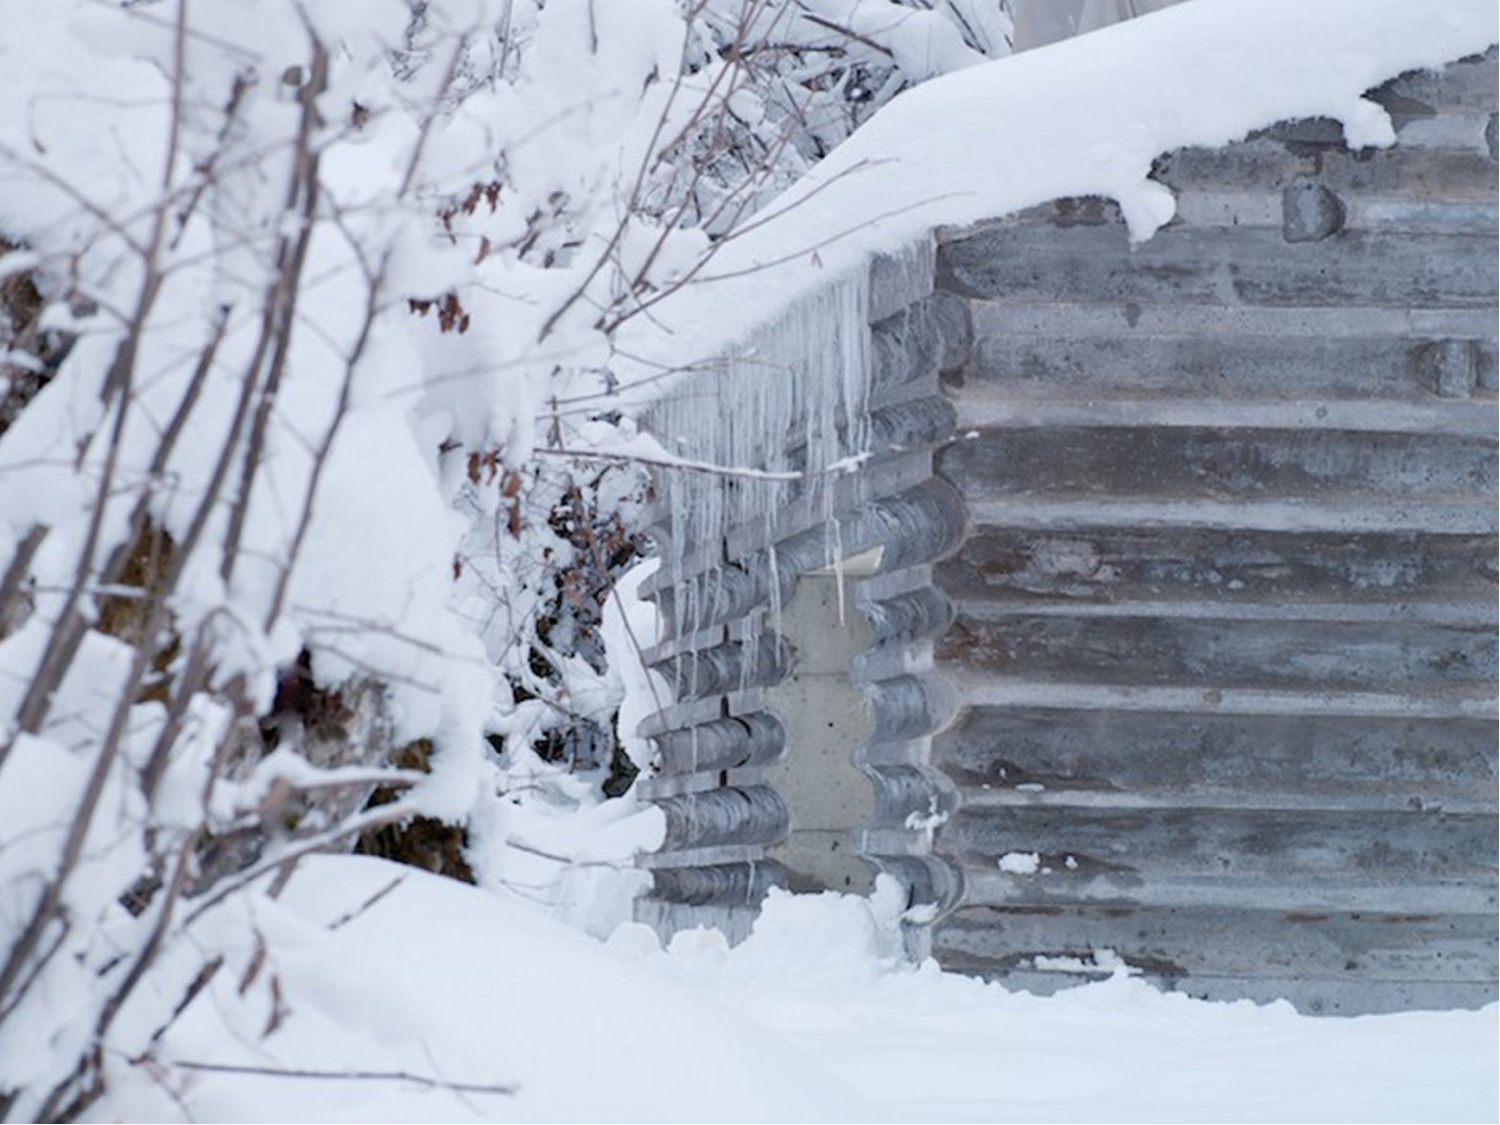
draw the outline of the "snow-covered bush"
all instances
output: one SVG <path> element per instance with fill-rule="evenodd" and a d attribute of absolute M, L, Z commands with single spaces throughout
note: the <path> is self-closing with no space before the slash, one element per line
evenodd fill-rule
<path fill-rule="evenodd" d="M 761 102 L 759 112 L 778 126 L 800 160 L 810 162 L 822 157 L 897 93 L 927 79 L 1010 53 L 1012 23 L 1006 4 L 990 0 L 701 0 L 700 32 L 716 53 L 731 55 L 744 66 L 747 84 Z"/>
<path fill-rule="evenodd" d="M 505 846 L 506 780 L 545 757 L 602 768 L 612 753 L 612 687 L 598 625 L 610 582 L 640 549 L 626 521 L 646 486 L 637 468 L 598 453 L 622 421 L 612 410 L 611 334 L 692 277 L 745 217 L 901 84 L 996 51 L 999 23 L 959 0 L 934 11 L 885 2 L 591 0 L 242 0 L 232 3 L 57 1 L 0 44 L 0 400 L 0 1117 L 73 1118 L 98 1096 L 110 1067 L 148 1062 L 159 1034 L 215 976 L 232 979 L 268 1034 L 279 1024 L 278 984 L 264 961 L 256 904 L 276 895 L 298 857 L 416 815 L 480 825 L 490 848 Z"/>

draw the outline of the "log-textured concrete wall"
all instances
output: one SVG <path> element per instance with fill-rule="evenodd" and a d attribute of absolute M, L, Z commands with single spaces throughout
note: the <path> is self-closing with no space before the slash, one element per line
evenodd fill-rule
<path fill-rule="evenodd" d="M 796 823 L 786 789 L 819 784 L 784 763 L 801 754 L 851 764 L 874 784 L 843 844 L 906 881 L 913 894 L 912 946 L 951 966 L 1042 990 L 1089 976 L 1104 948 L 1166 986 L 1209 997 L 1287 997 L 1309 1012 L 1482 1004 L 1496 996 L 1496 53 L 1407 77 L 1372 92 L 1399 128 L 1394 149 L 1350 153 L 1333 122 L 1290 122 L 1225 148 L 1164 154 L 1154 174 L 1177 195 L 1178 219 L 1135 248 L 1110 202 L 1075 198 L 939 239 L 935 257 L 879 263 L 854 306 L 869 328 L 865 390 L 844 396 L 839 433 L 875 452 L 861 473 L 825 480 L 683 548 L 659 591 L 674 637 L 656 656 L 679 683 L 679 703 L 655 720 L 663 770 L 647 785 L 671 825 L 642 914 L 666 928 L 712 920 L 742 934 L 766 885 L 838 885 L 839 866 L 808 859 L 836 830 Z M 850 566 L 838 589 L 870 626 L 823 642 L 799 689 L 797 590 L 837 558 Z M 868 714 L 822 692 L 841 642 Z M 742 409 L 744 383 L 721 379 L 699 420 Z M 693 538 L 663 505 L 662 535 Z M 687 416 L 664 411 L 657 428 L 679 433 Z"/>
<path fill-rule="evenodd" d="M 953 437 L 953 409 L 938 387 L 939 373 L 967 359 L 968 311 L 957 297 L 931 293 L 934 265 L 930 246 L 873 264 L 868 276 L 845 281 L 860 346 L 823 338 L 843 328 L 817 309 L 798 308 L 785 323 L 770 325 L 747 362 L 703 374 L 658 409 L 648 422 L 686 454 L 725 464 L 746 464 L 716 431 L 741 424 L 750 403 L 773 398 L 756 463 L 815 467 L 804 480 L 785 483 L 688 471 L 663 473 L 656 535 L 665 563 L 652 588 L 668 637 L 648 656 L 675 687 L 677 701 L 646 724 L 662 755 L 656 773 L 637 784 L 667 814 L 667 842 L 646 860 L 655 888 L 638 906 L 639 916 L 666 931 L 705 923 L 743 937 L 767 888 L 864 890 L 877 868 L 902 879 L 914 903 L 949 908 L 959 899 L 957 869 L 931 855 L 929 824 L 956 808 L 956 788 L 926 762 L 931 733 L 954 712 L 946 684 L 930 674 L 932 639 L 951 622 L 946 599 L 933 588 L 931 564 L 961 545 L 966 519 L 958 490 L 933 473 L 933 450 Z M 829 405 L 817 389 L 856 355 L 860 386 Z M 856 471 L 832 471 L 842 454 L 857 448 L 866 454 Z M 810 336 L 805 353 L 777 356 L 778 344 Z M 799 807 L 813 824 L 793 820 Z"/>

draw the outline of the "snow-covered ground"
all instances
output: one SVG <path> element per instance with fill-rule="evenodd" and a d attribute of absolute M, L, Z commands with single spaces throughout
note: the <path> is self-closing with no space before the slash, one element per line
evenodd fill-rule
<path fill-rule="evenodd" d="M 235 981 L 224 980 L 156 1047 L 154 1064 L 119 1072 L 97 1119 L 249 1121 L 1220 1121 L 1477 1122 L 1497 1119 L 1497 1010 L 1321 1019 L 1299 1016 L 1288 1005 L 1214 1004 L 1163 993 L 1125 975 L 1042 999 L 899 960 L 892 952 L 895 888 L 886 885 L 871 898 L 774 895 L 751 939 L 731 950 L 709 930 L 680 934 L 664 952 L 646 928 L 627 924 L 601 945 L 522 902 L 373 859 L 329 856 L 304 865 L 279 903 L 262 902 L 254 925 L 268 948 L 262 971 L 278 979 L 279 1015 L 240 1000 Z M 383 1071 L 513 1091 L 460 1090 L 379 1076 Z M 277 1074 L 287 1070 L 370 1075 L 339 1080 Z M 258 1068 L 260 1074 L 203 1070 L 204 1065 Z M 258 1034 L 273 1017 L 280 1025 L 268 1038 Z"/>

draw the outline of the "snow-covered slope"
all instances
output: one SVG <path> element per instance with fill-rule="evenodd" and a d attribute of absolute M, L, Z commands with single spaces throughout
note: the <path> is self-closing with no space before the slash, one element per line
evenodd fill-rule
<path fill-rule="evenodd" d="M 1203 1004 L 1122 976 L 1051 998 L 1010 994 L 995 985 L 900 963 L 890 955 L 889 928 L 901 906 L 893 883 L 867 901 L 850 896 L 772 896 L 753 937 L 733 950 L 709 930 L 684 933 L 664 952 L 642 926 L 623 927 L 605 948 L 514 902 L 430 875 L 368 859 L 331 857 L 304 864 L 280 903 L 264 903 L 255 916 L 268 950 L 262 970 L 278 979 L 278 1015 L 239 998 L 233 980 L 222 980 L 155 1048 L 151 1065 L 115 1071 L 99 1120 L 504 1121 L 1467 1121 L 1494 1120 L 1497 1046 L 1495 1010 L 1322 1020 L 1298 1016 L 1288 1005 Z M 514 1086 L 510 1095 L 440 1084 Z M 437 1080 L 437 1084 L 390 1078 L 401 1073 Z"/>

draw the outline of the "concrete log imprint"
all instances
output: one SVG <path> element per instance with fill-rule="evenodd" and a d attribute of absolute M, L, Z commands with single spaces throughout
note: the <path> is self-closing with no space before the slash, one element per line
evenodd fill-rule
<path fill-rule="evenodd" d="M 969 358 L 969 312 L 964 300 L 932 291 L 932 247 L 874 264 L 842 311 L 857 316 L 858 341 L 828 338 L 829 318 L 796 310 L 755 345 L 756 366 L 703 376 L 650 421 L 664 435 L 699 435 L 692 455 L 785 467 L 814 467 L 858 451 L 869 455 L 859 474 L 816 476 L 786 487 L 753 480 L 705 486 L 701 474 L 663 474 L 656 536 L 665 564 L 652 590 L 669 637 L 648 655 L 675 688 L 673 704 L 646 724 L 661 756 L 654 775 L 638 783 L 667 815 L 668 840 L 643 862 L 654 872 L 652 892 L 638 904 L 638 916 L 664 931 L 709 923 L 736 939 L 746 934 L 767 889 L 868 891 L 878 870 L 898 877 L 916 903 L 947 910 L 959 902 L 957 866 L 931 855 L 931 825 L 956 808 L 956 788 L 927 762 L 931 734 L 954 714 L 951 690 L 930 675 L 932 639 L 952 623 L 951 606 L 931 582 L 931 564 L 962 544 L 967 516 L 958 490 L 933 473 L 932 451 L 953 438 L 954 408 L 940 390 L 939 375 Z M 756 410 L 765 418 L 760 447 L 727 452 L 714 432 Z M 855 356 L 858 389 L 828 404 L 825 384 L 839 382 Z M 914 952 L 924 948 L 926 928 L 909 929 Z M 806 352 L 783 348 L 798 338 Z"/>
<path fill-rule="evenodd" d="M 1043 991 L 1091 978 L 1095 950 L 1109 949 L 1160 985 L 1207 997 L 1288 998 L 1308 1012 L 1481 1005 L 1496 998 L 1496 52 L 1429 74 L 1406 75 L 1373 92 L 1399 130 L 1391 150 L 1348 152 L 1333 122 L 1288 122 L 1226 147 L 1163 154 L 1153 174 L 1178 196 L 1178 219 L 1134 249 L 1111 202 L 1076 198 L 939 238 L 936 251 L 878 263 L 847 307 L 864 335 L 812 346 L 862 363 L 860 386 L 830 411 L 805 390 L 775 391 L 806 417 L 763 434 L 767 449 L 795 434 L 786 464 L 820 465 L 857 442 L 873 453 L 865 471 L 747 506 L 740 494 L 716 523 L 672 518 L 682 484 L 666 478 L 659 535 L 674 563 L 656 590 L 672 636 L 654 655 L 679 694 L 651 726 L 663 759 L 646 789 L 668 812 L 669 838 L 640 914 L 665 929 L 708 922 L 742 936 L 768 887 L 863 889 L 877 868 L 903 880 L 915 906 L 908 944 L 951 967 Z M 722 380 L 696 423 L 672 406 L 655 423 L 669 434 L 743 411 L 744 382 Z M 826 359 L 792 378 L 828 377 Z"/>

